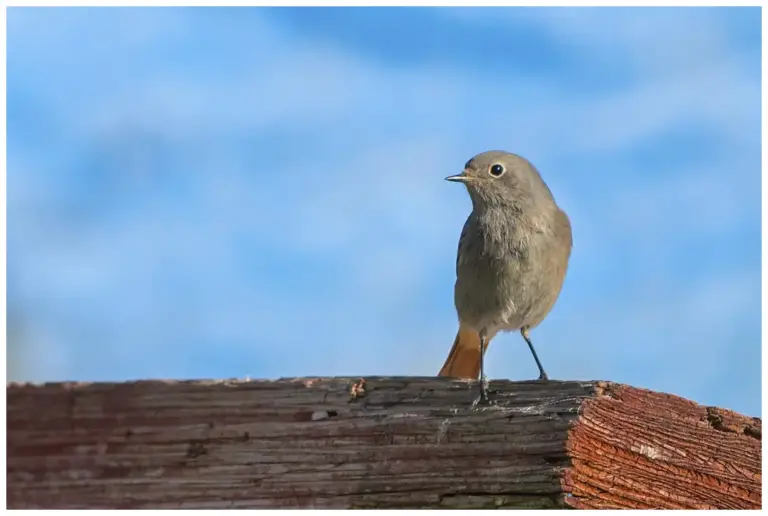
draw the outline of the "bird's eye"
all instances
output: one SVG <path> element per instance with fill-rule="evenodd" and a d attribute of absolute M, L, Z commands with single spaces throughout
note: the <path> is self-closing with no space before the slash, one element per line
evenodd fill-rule
<path fill-rule="evenodd" d="M 497 164 L 492 165 L 490 169 L 489 170 L 490 175 L 497 178 L 501 176 L 505 173 L 505 169 L 503 165 L 497 163 Z"/>
<path fill-rule="evenodd" d="M 472 159 L 468 160 L 470 161 L 467 161 L 464 167 L 464 169 L 469 169 L 472 163 Z"/>

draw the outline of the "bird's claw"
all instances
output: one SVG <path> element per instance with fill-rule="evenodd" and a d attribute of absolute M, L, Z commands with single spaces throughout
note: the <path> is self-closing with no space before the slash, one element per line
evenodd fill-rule
<path fill-rule="evenodd" d="M 473 406 L 480 405 L 490 405 L 496 403 L 489 399 L 489 394 L 494 394 L 498 393 L 498 390 L 493 390 L 489 389 L 489 382 L 486 377 L 482 377 L 478 382 L 480 389 L 480 393 L 478 398 L 474 401 Z"/>

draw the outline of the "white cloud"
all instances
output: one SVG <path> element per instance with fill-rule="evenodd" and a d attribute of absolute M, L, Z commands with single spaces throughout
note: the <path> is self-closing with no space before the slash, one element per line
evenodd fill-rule
<path fill-rule="evenodd" d="M 654 75 L 685 75 L 703 63 L 717 63 L 729 50 L 729 37 L 722 17 L 713 9 L 625 8 L 602 9 L 598 8 L 519 8 L 498 10 L 478 9 L 448 10 L 446 14 L 486 26 L 508 26 L 513 23 L 536 27 L 558 44 L 596 61 L 614 65 L 617 59 L 630 66 L 637 79 Z"/>
<path fill-rule="evenodd" d="M 698 170 L 680 171 L 676 174 L 671 173 L 645 182 L 620 192 L 609 204 L 613 227 L 620 227 L 635 239 L 657 240 L 660 227 L 667 233 L 685 234 L 687 238 L 725 236 L 759 219 L 759 193 L 751 188 L 759 185 L 759 170 L 730 170 L 724 163 L 716 168 L 703 167 Z"/>
<path fill-rule="evenodd" d="M 731 48 L 728 32 L 722 17 L 713 10 L 669 9 L 529 9 L 500 10 L 450 10 L 445 12 L 485 26 L 508 26 L 511 22 L 533 24 L 587 64 L 603 62 L 611 70 L 623 69 L 630 82 L 607 93 L 602 91 L 597 95 L 562 91 L 541 80 L 539 86 L 550 100 L 522 105 L 513 117 L 504 117 L 496 126 L 516 121 L 526 132 L 545 136 L 537 142 L 548 147 L 535 149 L 537 153 L 601 152 L 623 150 L 679 124 L 702 123 L 712 126 L 721 137 L 742 144 L 756 145 L 759 140 L 759 110 L 755 108 L 760 94 L 759 76 L 753 63 L 746 62 L 738 49 Z M 744 133 L 745 126 L 754 128 L 754 134 Z"/>

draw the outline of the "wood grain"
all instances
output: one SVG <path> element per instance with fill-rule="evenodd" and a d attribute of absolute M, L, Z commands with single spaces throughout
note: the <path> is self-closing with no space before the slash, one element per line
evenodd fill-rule
<path fill-rule="evenodd" d="M 706 408 L 681 398 L 605 382 L 492 382 L 494 406 L 474 406 L 477 390 L 472 382 L 430 377 L 370 377 L 361 382 L 359 378 L 305 378 L 270 381 L 144 381 L 124 383 L 9 385 L 7 389 L 8 458 L 7 469 L 8 507 L 15 508 L 501 508 L 611 507 L 759 508 L 761 503 L 761 421 L 721 409 Z"/>
<path fill-rule="evenodd" d="M 571 495 L 566 499 L 569 505 L 580 508 L 705 509 L 744 509 L 761 507 L 761 419 L 747 417 L 722 409 L 704 407 L 679 397 L 615 384 L 601 383 L 600 396 L 585 402 L 578 422 L 571 431 L 568 441 L 568 449 L 572 462 L 564 477 L 564 490 Z"/>

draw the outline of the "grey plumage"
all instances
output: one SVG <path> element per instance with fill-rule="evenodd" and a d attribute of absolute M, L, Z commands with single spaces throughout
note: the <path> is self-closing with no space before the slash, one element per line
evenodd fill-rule
<path fill-rule="evenodd" d="M 551 192 L 535 167 L 523 157 L 502 151 L 490 151 L 479 154 L 467 162 L 463 173 L 446 179 L 465 183 L 474 207 L 463 227 L 457 253 L 454 299 L 460 323 L 460 333 L 476 332 L 485 344 L 499 331 L 520 330 L 528 342 L 528 330 L 540 324 L 554 306 L 563 285 L 572 246 L 571 226 L 567 215 L 558 206 Z M 440 374 L 451 372 L 447 362 Z M 540 365 L 540 378 L 547 377 Z M 477 349 L 481 367 L 483 354 Z M 454 347 L 461 345 L 458 335 Z M 538 358 L 529 343 L 538 365 Z"/>

